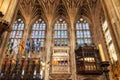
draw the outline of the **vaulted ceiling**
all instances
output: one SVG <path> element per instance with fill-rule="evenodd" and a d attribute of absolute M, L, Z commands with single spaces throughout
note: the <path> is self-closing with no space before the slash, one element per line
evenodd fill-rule
<path fill-rule="evenodd" d="M 77 14 L 83 15 L 89 18 L 91 18 L 91 15 L 93 11 L 96 6 L 96 3 L 99 1 L 97 0 L 21 0 L 20 3 L 20 11 L 24 17 L 27 21 L 30 21 L 31 19 L 34 20 L 41 16 L 47 17 L 46 16 L 49 18 L 47 19 L 48 21 L 50 16 L 51 17 L 51 15 L 55 15 L 52 17 L 54 18 L 58 16 L 62 16 L 72 18 L 75 18 Z M 70 16 L 70 15 L 74 15 L 71 17 Z M 48 14 L 49 16 L 47 16 Z"/>

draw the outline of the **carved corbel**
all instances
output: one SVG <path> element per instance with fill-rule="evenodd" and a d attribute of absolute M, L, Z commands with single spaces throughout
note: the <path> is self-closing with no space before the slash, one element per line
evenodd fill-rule
<path fill-rule="evenodd" d="M 4 15 L 0 10 L 0 38 L 2 34 L 2 33 L 8 29 L 9 27 L 8 28 L 9 23 L 1 17 L 5 16 Z"/>

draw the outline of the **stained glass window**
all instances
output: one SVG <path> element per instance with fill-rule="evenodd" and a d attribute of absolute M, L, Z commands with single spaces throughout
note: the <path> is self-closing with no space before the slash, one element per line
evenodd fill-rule
<path fill-rule="evenodd" d="M 9 40 L 7 47 L 9 47 L 7 49 L 7 53 L 11 53 L 10 54 L 14 53 L 18 53 L 18 49 L 20 42 L 21 39 L 23 35 L 24 25 L 25 25 L 22 19 L 21 18 L 17 18 L 13 25 L 12 29 Z"/>
<path fill-rule="evenodd" d="M 90 31 L 90 28 L 88 22 L 82 18 L 81 18 L 77 21 L 76 26 L 76 32 L 75 30 L 76 34 L 76 38 L 78 47 L 79 46 L 85 43 L 89 44 L 93 43 L 92 42 Z"/>
<path fill-rule="evenodd" d="M 110 54 L 110 56 L 112 63 L 115 61 L 117 61 L 117 56 L 114 44 L 112 42 L 108 48 L 108 50 Z"/>
<path fill-rule="evenodd" d="M 64 22 L 64 20 L 60 18 L 58 21 L 57 20 L 54 26 L 54 46 L 68 46 L 68 37 L 67 24 L 65 20 Z"/>
<path fill-rule="evenodd" d="M 115 47 L 112 36 L 111 35 L 108 23 L 106 19 L 105 20 L 104 12 L 100 11 L 102 12 L 100 17 L 100 21 L 103 32 L 106 43 L 109 53 L 111 62 L 114 63 L 114 61 L 115 61 L 119 60 L 117 58 L 117 54 L 115 48 Z"/>
<path fill-rule="evenodd" d="M 108 27 L 107 21 L 103 20 L 105 21 L 103 22 L 102 27 L 104 35 L 107 45 L 108 50 L 110 55 L 111 62 L 114 63 L 112 62 L 117 61 L 117 56 L 114 44 L 112 38 L 110 31 Z M 101 17 L 102 17 L 102 16 L 101 15 Z"/>
<path fill-rule="evenodd" d="M 32 30 L 31 37 L 34 41 L 39 40 L 40 44 L 40 47 L 44 47 L 45 43 L 45 37 L 46 29 L 46 25 L 44 21 L 40 18 L 40 19 L 37 20 L 32 27 Z"/>

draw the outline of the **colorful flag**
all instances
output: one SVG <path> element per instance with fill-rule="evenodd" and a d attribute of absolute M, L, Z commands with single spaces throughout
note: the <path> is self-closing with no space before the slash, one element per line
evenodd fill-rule
<path fill-rule="evenodd" d="M 34 40 L 32 40 L 32 45 L 31 47 L 32 49 L 31 48 L 32 52 L 33 54 L 35 50 L 35 44 Z"/>
<path fill-rule="evenodd" d="M 40 41 L 37 39 L 35 43 L 35 47 L 37 52 L 40 52 Z"/>
<path fill-rule="evenodd" d="M 12 50 L 13 42 L 9 41 L 7 47 L 8 47 L 7 52 L 11 54 L 12 54 L 13 48 Z"/>
<path fill-rule="evenodd" d="M 26 44 L 25 50 L 28 54 L 30 50 L 30 43 L 29 39 L 27 39 Z"/>
<path fill-rule="evenodd" d="M 9 59 L 7 57 L 5 60 L 5 64 L 7 65 L 9 61 Z"/>
<path fill-rule="evenodd" d="M 16 39 L 15 39 L 12 47 L 13 51 L 13 52 L 17 54 L 18 53 L 18 49 L 20 48 L 18 48 L 19 44 L 19 41 Z"/>
<path fill-rule="evenodd" d="M 19 46 L 20 53 L 23 53 L 25 47 L 25 43 L 22 39 L 20 42 L 20 48 Z"/>
<path fill-rule="evenodd" d="M 40 52 L 40 45 L 41 45 L 39 40 L 37 38 L 36 44 L 36 48 L 37 52 Z"/>

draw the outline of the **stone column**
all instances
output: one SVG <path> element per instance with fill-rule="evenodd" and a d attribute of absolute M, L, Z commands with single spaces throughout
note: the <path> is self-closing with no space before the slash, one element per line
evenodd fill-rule
<path fill-rule="evenodd" d="M 45 48 L 46 52 L 45 50 L 46 55 L 45 53 L 46 57 L 45 66 L 45 78 L 43 79 L 48 80 L 49 80 L 50 77 L 49 76 L 50 70 L 49 72 L 50 68 L 50 64 L 51 66 L 50 62 L 51 50 L 52 34 L 52 29 L 53 27 L 51 25 L 51 21 L 49 20 L 48 24 L 46 30 L 47 28 L 46 39 L 46 45 L 45 43 L 46 50 Z"/>
<path fill-rule="evenodd" d="M 75 48 L 76 44 L 75 37 L 75 28 L 74 21 L 72 21 L 73 19 L 71 21 L 70 36 L 69 39 L 70 37 L 70 54 L 71 68 L 72 76 L 72 80 L 76 80 L 76 66 L 75 53 Z"/>
<path fill-rule="evenodd" d="M 113 5 L 116 13 L 117 14 L 116 17 L 117 15 L 120 22 L 120 0 L 112 0 Z"/>
<path fill-rule="evenodd" d="M 0 9 L 2 5 L 4 0 L 0 0 Z"/>
<path fill-rule="evenodd" d="M 29 32 L 31 28 L 30 21 L 28 20 L 25 21 L 27 22 L 23 24 L 25 24 L 24 28 L 24 32 L 21 40 L 23 40 L 25 44 L 24 46 L 27 46 L 26 45 L 26 41 L 30 34 L 29 33 Z M 24 54 L 24 50 L 22 54 L 21 52 L 21 58 Z M 24 48 L 25 51 L 25 47 Z M 25 54 L 26 54 L 26 53 L 25 52 Z"/>

